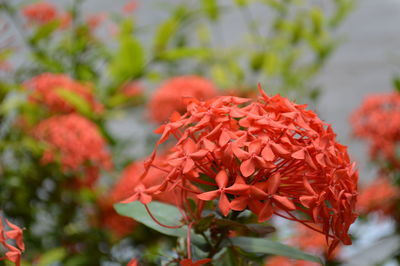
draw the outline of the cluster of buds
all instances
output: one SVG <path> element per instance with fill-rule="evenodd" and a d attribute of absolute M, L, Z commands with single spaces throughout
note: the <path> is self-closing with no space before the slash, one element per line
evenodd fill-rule
<path fill-rule="evenodd" d="M 6 231 L 1 217 L 0 218 L 0 244 L 6 251 L 5 256 L 0 258 L 0 260 L 6 259 L 12 262 L 17 266 L 20 266 L 22 252 L 26 249 L 23 240 L 23 233 L 21 228 L 7 220 L 6 222 L 10 230 Z M 8 243 L 9 239 L 15 241 L 15 246 Z"/>
<path fill-rule="evenodd" d="M 177 140 L 164 158 L 164 167 L 154 163 L 157 159 L 156 149 L 144 164 L 145 170 L 140 178 L 144 180 L 153 167 L 164 172 L 162 182 L 151 186 L 140 184 L 132 191 L 133 195 L 122 202 L 138 200 L 145 204 L 149 203 L 155 195 L 173 190 L 180 198 L 182 211 L 188 224 L 200 219 L 207 202 L 215 202 L 215 208 L 222 216 L 226 216 L 232 211 L 249 210 L 258 216 L 259 222 L 267 221 L 274 214 L 300 223 L 324 235 L 329 239 L 330 253 L 340 242 L 352 244 L 347 231 L 356 218 L 355 210 L 358 174 L 348 155 L 346 147 L 337 142 L 331 126 L 321 121 L 314 112 L 306 109 L 306 105 L 298 105 L 281 96 L 268 97 L 260 88 L 261 95 L 257 100 L 228 96 L 219 97 L 205 101 L 200 101 L 194 98 L 186 98 L 187 112 L 182 115 L 175 113 L 170 117 L 170 122 L 161 126 L 156 132 L 162 134 L 156 146 L 165 142 L 173 135 Z M 190 195 L 194 195 L 198 202 L 197 213 L 192 213 L 185 203 Z"/>

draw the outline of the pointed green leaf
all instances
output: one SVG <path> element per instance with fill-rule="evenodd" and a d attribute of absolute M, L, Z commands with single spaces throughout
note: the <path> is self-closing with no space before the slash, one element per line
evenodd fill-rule
<path fill-rule="evenodd" d="M 241 237 L 232 237 L 227 243 L 229 242 L 235 246 L 239 247 L 247 252 L 256 253 L 268 254 L 275 255 L 279 255 L 295 259 L 311 261 L 323 264 L 322 263 L 321 259 L 313 255 L 308 254 L 301 251 L 295 248 L 267 239 L 263 238 Z"/>
<path fill-rule="evenodd" d="M 57 96 L 58 95 L 73 106 L 74 106 L 77 111 L 82 114 L 86 116 L 90 116 L 91 112 L 91 108 L 88 102 L 78 94 L 72 91 L 61 88 L 56 89 Z"/>
<path fill-rule="evenodd" d="M 202 0 L 202 4 L 203 8 L 207 15 L 212 21 L 216 21 L 217 20 L 219 16 L 219 12 L 217 0 Z"/>
<path fill-rule="evenodd" d="M 154 39 L 154 44 L 153 49 L 156 54 L 158 54 L 166 49 L 168 44 L 170 40 L 175 34 L 178 29 L 179 23 L 179 22 L 176 18 L 172 18 L 167 20 L 159 26 Z"/>
<path fill-rule="evenodd" d="M 135 220 L 163 234 L 171 236 L 180 237 L 187 237 L 187 225 L 180 228 L 174 229 L 163 227 L 157 224 L 150 216 L 146 210 L 143 204 L 139 202 L 131 202 L 133 203 L 123 204 L 119 203 L 114 205 L 115 210 L 121 215 L 133 218 Z M 161 223 L 165 225 L 172 226 L 176 226 L 181 224 L 182 215 L 180 211 L 174 206 L 156 201 L 153 201 L 147 205 L 154 217 Z M 204 245 L 204 239 L 200 236 L 192 232 L 191 235 L 191 239 L 194 244 L 200 245 Z"/>

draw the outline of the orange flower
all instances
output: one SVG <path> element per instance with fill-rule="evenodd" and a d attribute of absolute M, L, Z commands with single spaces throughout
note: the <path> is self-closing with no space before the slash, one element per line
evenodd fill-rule
<path fill-rule="evenodd" d="M 23 234 L 22 229 L 14 224 L 7 220 L 5 221 L 10 228 L 10 230 L 6 231 L 3 224 L 2 218 L 0 216 L 0 243 L 6 251 L 5 256 L 0 258 L 0 260 L 6 259 L 10 261 L 15 263 L 16 266 L 20 266 L 21 254 L 25 251 L 25 246 L 23 242 Z M 15 240 L 16 246 L 11 245 L 6 241 L 11 240 Z"/>
<path fill-rule="evenodd" d="M 39 140 L 47 144 L 46 150 L 42 158 L 42 163 L 60 162 L 65 172 L 71 172 L 76 173 L 83 169 L 87 180 L 82 180 L 82 184 L 89 185 L 94 184 L 98 177 L 100 168 L 108 169 L 112 168 L 112 164 L 110 156 L 106 150 L 106 145 L 105 141 L 98 131 L 95 124 L 83 117 L 76 114 L 54 116 L 39 123 L 33 130 L 33 136 Z"/>
<path fill-rule="evenodd" d="M 26 17 L 30 24 L 31 23 L 39 24 L 39 25 L 48 23 L 56 19 L 58 15 L 58 13 L 56 7 L 50 3 L 46 2 L 37 2 L 39 3 L 35 3 L 28 5 L 24 6 L 22 10 L 22 14 Z"/>
<path fill-rule="evenodd" d="M 35 77 L 24 83 L 24 87 L 28 90 L 30 90 L 29 97 L 30 101 L 45 105 L 50 111 L 60 113 L 68 113 L 77 111 L 75 107 L 61 96 L 59 92 L 66 91 L 71 92 L 85 100 L 94 111 L 94 112 L 99 113 L 103 110 L 103 106 L 95 100 L 95 98 L 92 92 L 92 88 L 75 81 L 64 75 L 60 74 L 45 73 Z"/>
<path fill-rule="evenodd" d="M 361 214 L 367 214 L 371 212 L 378 212 L 386 216 L 392 215 L 400 198 L 400 192 L 399 188 L 391 184 L 389 179 L 386 177 L 380 177 L 367 186 L 361 190 L 358 200 L 357 204 L 357 208 Z"/>
<path fill-rule="evenodd" d="M 171 114 L 175 111 L 182 113 L 185 111 L 186 106 L 183 100 L 184 97 L 194 97 L 201 100 L 205 100 L 213 97 L 217 95 L 217 89 L 209 80 L 196 76 L 181 76 L 172 78 L 164 82 L 157 90 L 150 101 L 149 108 L 151 118 L 155 121 L 161 123 L 167 121 Z"/>
<path fill-rule="evenodd" d="M 181 116 L 177 113 L 172 114 L 170 122 L 160 127 L 156 132 L 162 134 L 156 146 L 165 142 L 171 135 L 177 139 L 175 146 L 167 153 L 163 168 L 153 163 L 158 160 L 156 153 L 157 148 L 145 163 L 145 171 L 142 175 L 142 179 L 154 168 L 161 169 L 164 174 L 163 182 L 159 185 L 150 187 L 145 185 L 130 193 L 134 194 L 124 202 L 138 200 L 145 204 L 151 201 L 152 197 L 161 192 L 179 190 L 180 202 L 185 202 L 188 192 L 195 193 L 200 201 L 198 213 L 193 214 L 182 205 L 188 223 L 199 218 L 205 201 L 218 201 L 217 207 L 225 217 L 231 210 L 241 211 L 247 209 L 258 215 L 260 222 L 267 220 L 274 214 L 299 222 L 325 235 L 332 240 L 330 244 L 330 252 L 341 241 L 345 244 L 352 244 L 347 231 L 356 218 L 355 207 L 358 176 L 354 163 L 350 161 L 346 147 L 337 142 L 331 126 L 321 121 L 314 112 L 307 110 L 305 105 L 298 105 L 278 95 L 271 98 L 261 91 L 262 96 L 256 101 L 230 96 L 218 97 L 205 102 L 192 98 L 186 100 L 187 112 Z M 295 215 L 300 212 L 306 214 L 302 220 Z"/>
<path fill-rule="evenodd" d="M 354 134 L 358 137 L 364 139 L 369 142 L 370 148 L 370 154 L 372 159 L 376 159 L 380 157 L 392 163 L 393 167 L 400 168 L 400 159 L 396 154 L 396 146 L 400 140 L 400 94 L 396 92 L 392 93 L 369 95 L 363 102 L 361 106 L 355 111 L 351 117 L 351 120 Z"/>

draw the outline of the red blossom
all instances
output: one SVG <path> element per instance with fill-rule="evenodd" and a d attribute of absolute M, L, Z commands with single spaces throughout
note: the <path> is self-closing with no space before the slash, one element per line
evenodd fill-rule
<path fill-rule="evenodd" d="M 48 23 L 56 19 L 58 15 L 58 13 L 56 7 L 50 3 L 46 2 L 37 2 L 39 3 L 35 3 L 28 5 L 24 6 L 22 10 L 22 13 L 27 19 L 30 23 L 34 23 L 39 24 L 39 25 Z"/>
<path fill-rule="evenodd" d="M 75 107 L 60 95 L 60 91 L 64 90 L 75 94 L 86 102 L 96 113 L 100 113 L 103 109 L 103 106 L 97 102 L 93 94 L 93 89 L 89 86 L 73 80 L 67 76 L 62 74 L 57 74 L 46 73 L 39 75 L 24 83 L 24 87 L 29 90 L 29 97 L 30 101 L 44 105 L 53 112 L 62 113 L 68 113 L 77 111 Z"/>
<path fill-rule="evenodd" d="M 135 258 L 131 260 L 127 265 L 128 266 L 138 266 L 138 262 Z"/>
<path fill-rule="evenodd" d="M 6 221 L 7 225 L 11 228 L 7 231 L 5 231 L 2 219 L 0 216 L 0 243 L 6 251 L 5 256 L 0 258 L 0 260 L 6 259 L 12 262 L 17 266 L 21 265 L 20 264 L 22 251 L 24 253 L 25 247 L 23 240 L 23 234 L 22 229 L 14 224 L 7 220 Z M 15 240 L 16 246 L 11 245 L 6 241 L 11 240 Z"/>
<path fill-rule="evenodd" d="M 306 109 L 306 105 L 298 105 L 279 95 L 270 98 L 261 90 L 261 96 L 257 101 L 231 96 L 219 97 L 203 102 L 193 98 L 186 100 L 187 112 L 181 116 L 177 113 L 173 114 L 169 123 L 163 125 L 155 131 L 161 134 L 157 146 L 173 136 L 177 139 L 175 146 L 167 153 L 163 170 L 165 179 L 161 187 L 148 187 L 131 191 L 131 200 L 139 200 L 147 202 L 154 194 L 172 189 L 181 190 L 180 201 L 184 202 L 188 191 L 195 193 L 201 201 L 217 201 L 222 215 L 226 216 L 231 209 L 240 211 L 247 208 L 257 215 L 260 221 L 265 221 L 275 214 L 290 220 L 299 222 L 323 234 L 330 239 L 331 250 L 341 241 L 345 244 L 352 244 L 347 231 L 356 218 L 355 208 L 358 176 L 354 163 L 350 161 L 346 147 L 337 142 L 331 126 L 320 120 L 314 112 Z M 189 210 L 182 205 L 183 213 L 187 213 L 188 222 L 198 219 L 205 204 L 201 204 L 196 217 L 190 217 Z M 146 172 L 156 166 L 152 162 L 158 158 L 155 151 L 145 165 Z"/>
<path fill-rule="evenodd" d="M 357 110 L 352 114 L 351 119 L 354 135 L 362 139 L 365 139 L 369 144 L 370 154 L 372 159 L 382 158 L 392 163 L 393 167 L 400 168 L 400 159 L 396 153 L 396 147 L 400 140 L 400 95 L 397 91 L 392 93 L 376 94 L 368 96 Z"/>
<path fill-rule="evenodd" d="M 99 169 L 110 169 L 112 165 L 110 156 L 106 150 L 106 142 L 100 134 L 95 124 L 80 115 L 74 114 L 60 115 L 49 118 L 39 123 L 33 130 L 33 136 L 46 144 L 46 149 L 42 158 L 42 163 L 58 162 L 62 165 L 63 171 L 76 173 L 83 169 L 86 180 L 82 180 L 82 184 L 91 185 L 97 180 L 99 173 Z"/>
<path fill-rule="evenodd" d="M 205 100 L 217 95 L 217 88 L 208 80 L 198 76 L 181 76 L 172 78 L 166 81 L 157 89 L 152 98 L 149 105 L 149 110 L 151 118 L 155 121 L 161 123 L 166 121 L 174 111 L 183 112 L 185 111 L 186 106 L 183 100 L 184 97 L 194 97 L 201 100 Z"/>

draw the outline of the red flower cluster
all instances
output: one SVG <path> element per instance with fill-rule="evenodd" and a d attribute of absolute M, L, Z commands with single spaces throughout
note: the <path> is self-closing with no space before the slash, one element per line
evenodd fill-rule
<path fill-rule="evenodd" d="M 7 259 L 12 262 L 14 262 L 16 266 L 20 266 L 21 255 L 23 251 L 24 253 L 25 247 L 25 246 L 23 242 L 23 233 L 21 228 L 7 220 L 6 221 L 7 225 L 12 229 L 8 231 L 7 232 L 4 228 L 3 222 L 1 216 L 0 218 L 0 243 L 6 251 L 5 256 L 0 258 L 0 260 Z M 14 246 L 6 242 L 10 239 L 15 241 L 16 245 L 17 246 Z"/>
<path fill-rule="evenodd" d="M 400 192 L 399 188 L 390 183 L 389 177 L 384 176 L 375 180 L 365 188 L 361 190 L 358 200 L 357 204 L 357 208 L 361 214 L 367 214 L 371 212 L 378 212 L 384 215 L 388 215 L 389 216 L 393 214 L 395 210 L 397 202 L 400 200 Z"/>
<path fill-rule="evenodd" d="M 164 82 L 160 88 L 158 88 L 150 102 L 149 106 L 151 118 L 157 122 L 161 123 L 167 121 L 172 113 L 175 111 L 182 113 L 186 110 L 186 106 L 183 100 L 184 97 L 192 97 L 203 100 L 211 98 L 217 95 L 217 88 L 208 80 L 198 76 L 181 76 L 172 78 Z"/>
<path fill-rule="evenodd" d="M 356 215 L 354 211 L 357 193 L 358 174 L 354 163 L 350 162 L 346 147 L 336 142 L 335 135 L 330 125 L 321 121 L 314 112 L 307 110 L 305 105 L 298 105 L 278 95 L 271 98 L 260 90 L 262 96 L 256 101 L 230 96 L 214 98 L 203 103 L 194 98 L 187 99 L 187 111 L 182 117 L 177 113 L 171 116 L 171 121 L 155 131 L 162 134 L 157 146 L 164 142 L 172 135 L 178 140 L 165 159 L 166 167 L 162 168 L 164 175 L 162 184 L 149 187 L 142 185 L 136 187 L 135 192 L 127 201 L 139 200 L 145 204 L 151 201 L 153 195 L 174 189 L 180 190 L 181 201 L 185 202 L 188 192 L 195 193 L 200 201 L 199 208 L 201 214 L 202 202 L 217 200 L 220 212 L 225 216 L 232 210 L 239 211 L 249 209 L 258 216 L 260 222 L 267 220 L 274 214 L 299 222 L 333 239 L 330 244 L 331 250 L 341 241 L 346 244 L 352 244 L 348 232 L 349 226 L 354 222 Z M 156 156 L 156 151 L 145 164 L 146 169 L 141 178 L 145 178 L 152 168 L 161 168 L 153 163 Z M 294 214 L 305 214 L 300 218 Z M 191 211 L 183 209 L 187 214 Z M 316 224 L 321 230 L 311 224 Z"/>
<path fill-rule="evenodd" d="M 53 112 L 67 113 L 77 111 L 73 105 L 63 98 L 61 94 L 63 90 L 72 93 L 86 101 L 95 112 L 99 113 L 103 110 L 103 106 L 95 100 L 91 87 L 82 84 L 62 74 L 56 74 L 46 73 L 35 77 L 24 83 L 24 87 L 31 90 L 29 97 L 32 102 L 43 104 L 49 108 Z"/>
<path fill-rule="evenodd" d="M 357 110 L 353 114 L 351 118 L 353 129 L 355 135 L 366 140 L 370 143 L 370 154 L 373 159 L 377 159 L 380 156 L 392 163 L 395 168 L 400 168 L 400 159 L 396 153 L 396 146 L 400 140 L 400 94 L 396 92 L 393 93 L 379 94 L 368 96 Z"/>
<path fill-rule="evenodd" d="M 39 123 L 33 130 L 33 134 L 37 139 L 47 143 L 47 148 L 42 158 L 43 163 L 48 163 L 56 161 L 60 162 L 65 172 L 66 171 L 76 172 L 80 170 L 84 171 L 87 178 L 88 185 L 92 184 L 97 180 L 99 168 L 109 169 L 113 166 L 109 155 L 106 150 L 105 141 L 98 131 L 95 124 L 83 117 L 76 114 L 63 115 L 54 116 Z"/>
<path fill-rule="evenodd" d="M 39 3 L 35 3 L 28 5 L 24 6 L 22 10 L 22 13 L 27 19 L 30 23 L 34 23 L 39 24 L 39 25 L 48 23 L 56 19 L 58 15 L 58 13 L 56 7 L 50 3 L 46 2 L 37 2 Z"/>

